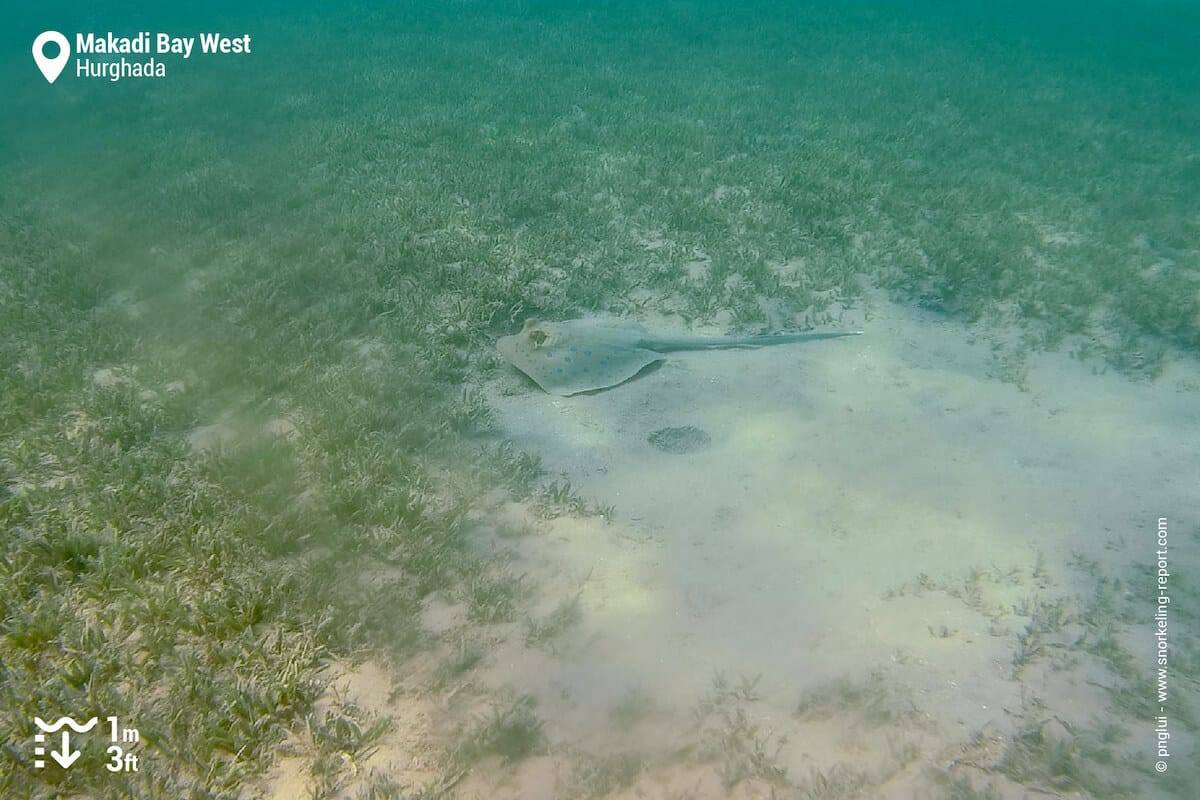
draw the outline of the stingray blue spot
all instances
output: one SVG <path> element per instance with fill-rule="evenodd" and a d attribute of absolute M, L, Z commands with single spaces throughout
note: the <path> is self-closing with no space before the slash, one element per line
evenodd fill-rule
<path fill-rule="evenodd" d="M 546 355 L 547 359 L 552 359 L 553 357 L 553 353 L 548 351 Z"/>
<path fill-rule="evenodd" d="M 589 368 L 585 367 L 584 369 L 583 367 L 583 372 L 586 373 L 590 372 Z"/>
<path fill-rule="evenodd" d="M 591 356 L 592 352 L 590 351 L 584 351 L 584 355 L 587 356 Z"/>
<path fill-rule="evenodd" d="M 564 361 L 567 363 L 571 363 L 572 359 L 572 358 L 568 356 L 569 357 L 565 357 Z"/>
<path fill-rule="evenodd" d="M 607 366 L 608 362 L 608 360 L 607 359 L 603 359 L 599 362 L 601 366 Z"/>
<path fill-rule="evenodd" d="M 555 369 L 557 373 L 561 373 L 563 372 L 563 368 L 559 367 Z"/>

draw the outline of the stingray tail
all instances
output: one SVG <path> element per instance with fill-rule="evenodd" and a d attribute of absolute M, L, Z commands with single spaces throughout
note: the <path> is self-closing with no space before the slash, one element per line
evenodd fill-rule
<path fill-rule="evenodd" d="M 747 336 L 741 337 L 704 337 L 706 336 L 647 338 L 639 345 L 659 352 L 673 351 L 756 347 L 805 342 L 849 336 L 862 335 L 863 331 L 850 331 L 846 332 L 829 332 Z"/>

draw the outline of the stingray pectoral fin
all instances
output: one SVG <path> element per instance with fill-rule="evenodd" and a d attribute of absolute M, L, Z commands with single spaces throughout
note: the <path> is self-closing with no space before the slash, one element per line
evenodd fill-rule
<path fill-rule="evenodd" d="M 632 378 L 649 365 L 664 358 L 662 354 L 647 349 L 628 346 L 621 342 L 589 340 L 578 337 L 565 337 L 552 328 L 552 336 L 531 338 L 526 330 L 520 334 L 499 338 L 496 349 L 503 357 L 548 393 L 563 396 L 597 391 L 618 385 Z"/>
<path fill-rule="evenodd" d="M 602 351 L 594 354 L 590 361 L 582 361 L 575 370 L 564 375 L 560 373 L 553 388 L 543 385 L 544 389 L 550 393 L 566 396 L 600 391 L 620 385 L 634 378 L 653 364 L 666 359 L 663 354 L 639 348 L 621 348 L 606 353 Z"/>

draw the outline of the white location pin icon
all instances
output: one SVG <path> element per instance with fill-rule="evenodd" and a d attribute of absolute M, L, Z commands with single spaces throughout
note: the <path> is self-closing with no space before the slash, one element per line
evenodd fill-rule
<path fill-rule="evenodd" d="M 60 75 L 70 57 L 70 48 L 68 40 L 64 35 L 56 31 L 44 31 L 34 41 L 32 51 L 36 64 L 48 82 L 52 84 Z M 52 58 L 47 58 L 42 50 L 49 41 L 55 43 L 59 50 L 57 55 Z"/>

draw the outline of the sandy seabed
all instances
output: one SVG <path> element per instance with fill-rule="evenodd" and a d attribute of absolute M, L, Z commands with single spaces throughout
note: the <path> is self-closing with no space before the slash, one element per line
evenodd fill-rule
<path fill-rule="evenodd" d="M 1068 732 L 1109 714 L 1103 686 L 1119 679 L 1083 650 L 1081 616 L 1098 574 L 1122 577 L 1126 593 L 1145 594 L 1146 623 L 1113 626 L 1113 633 L 1148 674 L 1153 654 L 1151 610 L 1156 521 L 1165 516 L 1178 540 L 1172 568 L 1179 574 L 1196 574 L 1195 533 L 1200 450 L 1192 446 L 1200 418 L 1200 369 L 1191 361 L 1175 362 L 1154 382 L 1136 382 L 1061 354 L 1032 355 L 1020 384 L 999 379 L 992 345 L 959 323 L 877 299 L 868 318 L 849 316 L 845 325 L 864 329 L 863 337 L 757 349 L 673 354 L 660 369 L 605 393 L 567 398 L 499 390 L 490 398 L 501 427 L 517 446 L 539 456 L 553 477 L 616 511 L 611 519 L 561 517 L 515 545 L 515 568 L 564 597 L 578 595 L 583 618 L 554 648 L 532 648 L 516 639 L 501 645 L 489 659 L 488 681 L 536 697 L 549 740 L 596 752 L 636 749 L 665 752 L 704 725 L 703 709 L 713 710 L 714 680 L 743 687 L 745 718 L 789 775 L 801 777 L 848 763 L 871 774 L 881 796 L 911 796 L 909 761 L 953 766 L 954 756 L 994 735 L 996 743 L 1033 718 L 1054 719 Z M 658 429 L 688 426 L 707 432 L 710 444 L 692 452 L 663 452 L 649 440 Z M 1029 627 L 1048 608 L 1059 616 L 1058 627 L 1026 665 L 1020 650 Z M 875 708 L 833 707 L 828 714 L 796 714 L 851 686 Z M 1151 721 L 1131 721 L 1130 752 L 1149 754 Z M 532 779 L 514 789 L 521 797 L 555 796 L 547 781 Z M 1180 730 L 1177 747 L 1192 746 Z"/>

